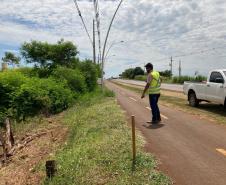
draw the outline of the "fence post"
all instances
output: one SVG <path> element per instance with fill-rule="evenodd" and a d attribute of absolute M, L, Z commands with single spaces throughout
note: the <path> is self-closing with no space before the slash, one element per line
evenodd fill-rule
<path fill-rule="evenodd" d="M 132 143 L 133 157 L 133 162 L 135 162 L 136 156 L 136 143 L 135 128 L 135 116 L 133 115 L 131 116 L 132 120 Z"/>

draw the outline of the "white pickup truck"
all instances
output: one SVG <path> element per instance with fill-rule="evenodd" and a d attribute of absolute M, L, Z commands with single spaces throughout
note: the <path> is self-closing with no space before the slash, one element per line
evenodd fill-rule
<path fill-rule="evenodd" d="M 223 105 L 226 109 L 226 69 L 217 69 L 219 70 L 214 70 L 209 73 L 208 77 L 207 82 L 184 82 L 183 91 L 184 89 L 184 94 L 188 96 L 188 100 L 190 105 L 194 107 L 197 107 L 201 101 L 212 102 L 217 103 Z"/>

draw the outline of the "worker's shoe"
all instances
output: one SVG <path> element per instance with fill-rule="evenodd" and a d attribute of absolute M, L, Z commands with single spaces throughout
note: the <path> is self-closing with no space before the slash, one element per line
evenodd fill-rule
<path fill-rule="evenodd" d="M 157 119 L 156 121 L 152 121 L 151 124 L 158 124 L 159 122 Z"/>
<path fill-rule="evenodd" d="M 156 121 L 158 120 L 154 121 L 148 121 L 145 123 L 152 124 L 157 124 L 161 121 Z"/>

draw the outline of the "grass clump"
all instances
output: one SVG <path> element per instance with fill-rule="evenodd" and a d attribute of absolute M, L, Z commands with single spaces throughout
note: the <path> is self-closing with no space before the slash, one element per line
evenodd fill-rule
<path fill-rule="evenodd" d="M 182 84 L 186 81 L 199 82 L 206 81 L 207 79 L 207 77 L 199 75 L 199 76 L 194 77 L 188 76 L 184 76 L 178 77 L 180 76 L 174 76 L 172 80 L 172 83 L 181 84 Z"/>
<path fill-rule="evenodd" d="M 58 175 L 50 181 L 43 182 L 46 184 L 53 185 L 58 184 L 60 185 L 65 184 L 69 185 L 76 184 L 82 185 L 97 184 L 107 184 L 111 185 L 115 184 L 119 185 L 142 184 L 165 185 L 170 183 L 169 179 L 161 173 L 155 170 L 156 162 L 153 157 L 142 152 L 138 153 L 136 164 L 134 168 L 133 167 L 131 157 L 131 139 L 130 130 L 127 125 L 123 112 L 117 104 L 114 98 L 105 97 L 111 95 L 112 97 L 113 93 L 109 92 L 102 93 L 96 92 L 96 95 L 91 97 L 87 95 L 80 104 L 70 109 L 65 117 L 65 122 L 70 128 L 70 136 L 67 144 L 64 149 L 57 154 L 56 159 L 58 163 Z M 142 144 L 141 140 L 138 140 L 138 151 L 142 151 Z"/>
<path fill-rule="evenodd" d="M 182 84 L 186 81 L 198 82 L 202 82 L 207 80 L 207 77 L 200 75 L 199 75 L 195 77 L 191 76 L 175 76 L 171 78 L 172 77 L 166 76 L 161 76 L 162 82 L 165 83 L 181 84 Z M 138 75 L 137 77 L 136 75 L 134 79 L 137 80 L 142 81 L 146 81 L 147 77 L 147 75 Z"/>

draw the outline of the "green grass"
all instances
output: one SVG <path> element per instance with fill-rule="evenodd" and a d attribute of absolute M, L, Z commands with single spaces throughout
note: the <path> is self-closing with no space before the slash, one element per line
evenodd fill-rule
<path fill-rule="evenodd" d="M 180 76 L 175 76 L 171 78 L 172 77 L 167 77 L 161 76 L 163 84 L 164 83 L 168 83 L 172 84 L 170 83 L 177 84 L 182 84 L 186 81 L 192 81 L 199 82 L 206 81 L 207 79 L 207 77 L 199 75 L 200 76 L 194 77 L 188 76 L 184 76 L 178 77 Z M 146 81 L 147 77 L 147 75 L 137 75 L 139 76 L 135 76 L 135 80 L 144 81 Z"/>
<path fill-rule="evenodd" d="M 187 100 L 182 98 L 170 96 L 162 95 L 161 94 L 160 103 L 161 104 L 179 109 L 185 112 L 187 112 L 191 114 L 196 115 L 203 117 L 204 117 L 219 124 L 226 124 L 226 109 L 222 108 L 224 107 L 217 104 L 208 103 L 204 103 L 200 104 L 197 108 L 189 106 Z M 143 90 L 139 88 L 135 87 L 133 87 L 114 82 L 117 85 L 127 89 L 131 90 L 140 94 L 141 94 Z"/>
<path fill-rule="evenodd" d="M 143 143 L 141 139 L 137 139 L 138 153 L 135 167 L 132 165 L 131 146 L 131 131 L 127 124 L 124 113 L 117 104 L 115 98 L 105 96 L 113 95 L 112 93 L 106 92 L 104 96 L 97 93 L 93 96 L 88 95 L 78 105 L 73 107 L 66 113 L 65 122 L 70 128 L 70 136 L 64 149 L 63 149 L 57 153 L 56 158 L 58 165 L 58 171 L 57 176 L 50 181 L 45 181 L 44 184 L 55 185 L 55 184 L 64 185 L 72 185 L 76 184 L 81 185 L 104 184 L 115 185 L 130 185 L 135 184 L 139 185 L 143 184 L 160 185 L 165 185 L 170 184 L 170 179 L 155 169 L 157 165 L 155 159 L 150 155 L 142 152 Z"/>
<path fill-rule="evenodd" d="M 172 79 L 172 83 L 181 84 L 182 84 L 186 81 L 190 81 L 199 82 L 206 81 L 207 79 L 207 77 L 199 75 L 199 76 L 194 77 L 188 76 L 184 76 L 178 77 L 180 76 L 174 76 Z"/>

